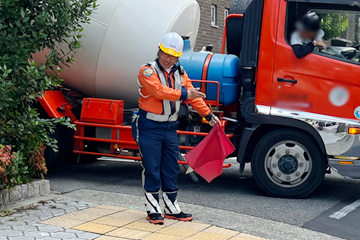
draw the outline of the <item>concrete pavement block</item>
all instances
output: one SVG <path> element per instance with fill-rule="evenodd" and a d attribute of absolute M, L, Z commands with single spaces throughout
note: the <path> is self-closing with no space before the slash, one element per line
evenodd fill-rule
<path fill-rule="evenodd" d="M 50 212 L 54 215 L 53 216 L 57 217 L 58 216 L 64 215 L 65 213 L 66 212 L 62 209 L 57 209 Z"/>
<path fill-rule="evenodd" d="M 21 231 L 36 231 L 38 230 L 37 227 L 33 226 L 27 226 L 22 225 L 18 226 L 12 226 L 13 231 L 14 230 Z M 1 232 L 1 227 L 0 230 Z"/>
<path fill-rule="evenodd" d="M 64 231 L 67 232 L 71 233 L 75 233 L 76 235 L 80 233 L 83 233 L 83 231 L 73 229 L 67 228 L 66 227 Z"/>
<path fill-rule="evenodd" d="M 8 226 L 14 227 L 15 226 L 26 226 L 26 223 L 24 221 L 13 219 L 15 220 L 3 222 L 2 224 Z"/>
<path fill-rule="evenodd" d="M 32 237 L 21 236 L 18 236 L 14 237 L 10 237 L 7 239 L 12 240 L 33 240 L 36 238 Z"/>
<path fill-rule="evenodd" d="M 42 232 L 61 232 L 65 231 L 64 228 L 56 226 L 46 225 L 38 227 L 38 230 Z"/>
<path fill-rule="evenodd" d="M 23 232 L 22 231 L 8 230 L 3 230 L 2 232 L 1 230 L 1 235 L 10 237 L 14 237 L 23 236 Z"/>
<path fill-rule="evenodd" d="M 60 232 L 56 232 L 54 233 L 50 233 L 51 235 L 51 237 L 56 237 L 64 239 L 74 238 L 78 238 L 77 237 L 74 233 Z"/>
<path fill-rule="evenodd" d="M 10 226 L 4 225 L 0 225 L 0 232 L 2 232 L 4 230 L 12 230 L 12 227 Z"/>
<path fill-rule="evenodd" d="M 22 218 L 18 219 L 20 220 L 26 224 L 29 225 L 36 223 L 39 221 L 39 218 L 29 217 L 24 217 L 26 218 Z M 35 229 L 32 229 L 32 231 L 37 230 L 35 226 Z M 23 231 L 25 231 L 24 229 Z M 30 232 L 30 229 L 29 230 Z"/>
<path fill-rule="evenodd" d="M 41 220 L 46 220 L 44 219 L 52 218 L 53 216 L 51 212 L 50 211 L 46 212 L 38 211 L 36 212 L 30 213 L 29 216 L 32 217 L 37 217 Z"/>
<path fill-rule="evenodd" d="M 100 235 L 92 233 L 87 232 L 83 232 L 81 233 L 76 233 L 77 237 L 80 239 L 87 239 L 89 240 L 94 239 L 100 236 Z"/>
<path fill-rule="evenodd" d="M 37 237 L 36 240 L 63 240 L 61 238 L 47 237 Z"/>
<path fill-rule="evenodd" d="M 21 187 L 21 200 L 23 200 L 27 198 L 28 198 L 28 188 L 26 184 L 22 184 Z"/>
<path fill-rule="evenodd" d="M 33 231 L 26 231 L 25 233 L 24 231 L 24 236 L 29 237 L 49 237 L 50 235 L 50 233 L 49 232 Z"/>

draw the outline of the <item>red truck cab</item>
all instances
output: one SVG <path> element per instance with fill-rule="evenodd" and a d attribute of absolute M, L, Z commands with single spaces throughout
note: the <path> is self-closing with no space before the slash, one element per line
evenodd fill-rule
<path fill-rule="evenodd" d="M 245 162 L 251 162 L 253 175 L 260 188 L 270 195 L 280 197 L 304 197 L 314 190 L 320 183 L 326 171 L 330 172 L 330 166 L 342 170 L 352 167 L 356 172 L 360 155 L 359 140 L 355 135 L 348 135 L 331 140 L 331 136 L 316 129 L 313 123 L 320 122 L 344 124 L 355 134 L 360 118 L 360 100 L 357 95 L 360 85 L 357 79 L 360 72 L 359 30 L 360 2 L 347 0 L 258 0 L 248 1 L 234 0 L 233 5 L 239 5 L 241 10 L 235 7 L 227 21 L 227 37 L 228 53 L 238 55 L 241 59 L 243 95 L 241 101 L 241 110 L 246 119 L 248 126 L 243 129 L 237 157 L 243 171 Z M 310 9 L 320 14 L 325 33 L 325 41 L 328 46 L 327 50 L 317 48 L 306 57 L 299 59 L 295 55 L 290 43 L 291 34 L 295 31 L 295 22 Z M 245 104 L 255 104 L 254 113 L 244 112 L 249 109 Z M 358 174 L 349 173 L 346 169 L 346 176 L 358 178 Z M 239 26 L 241 30 L 236 34 L 232 34 Z"/>

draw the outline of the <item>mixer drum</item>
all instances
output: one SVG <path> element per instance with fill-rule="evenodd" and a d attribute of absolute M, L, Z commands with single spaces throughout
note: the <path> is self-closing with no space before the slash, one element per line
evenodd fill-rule
<path fill-rule="evenodd" d="M 63 72 L 64 85 L 85 95 L 92 97 L 119 99 L 124 99 L 126 104 L 137 104 L 138 92 L 137 76 L 140 66 L 155 59 L 159 43 L 164 35 L 168 32 L 177 32 L 183 36 L 190 36 L 194 45 L 197 35 L 200 17 L 200 11 L 198 3 L 194 0 L 173 0 L 170 4 L 168 0 L 158 0 L 154 1 L 142 0 L 98 0 L 99 8 L 92 14 L 91 24 L 84 26 L 83 36 L 81 40 L 83 47 L 75 53 L 76 62 Z M 42 54 L 38 54 L 35 59 L 40 59 Z"/>

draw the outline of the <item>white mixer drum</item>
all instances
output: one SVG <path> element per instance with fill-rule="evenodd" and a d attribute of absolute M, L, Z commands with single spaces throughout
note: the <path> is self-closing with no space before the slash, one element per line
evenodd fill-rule
<path fill-rule="evenodd" d="M 118 99 L 124 99 L 126 104 L 136 104 L 138 97 L 137 75 L 141 65 L 156 58 L 158 45 L 164 35 L 168 32 L 177 32 L 181 35 L 190 37 L 193 47 L 196 39 L 200 18 L 200 11 L 198 3 L 194 0 L 124 0 L 98 0 L 99 7 L 91 17 L 91 24 L 84 26 L 83 36 L 81 40 L 83 48 L 77 51 L 75 57 L 78 61 L 64 71 L 62 76 L 65 80 L 64 85 L 91 97 Z"/>

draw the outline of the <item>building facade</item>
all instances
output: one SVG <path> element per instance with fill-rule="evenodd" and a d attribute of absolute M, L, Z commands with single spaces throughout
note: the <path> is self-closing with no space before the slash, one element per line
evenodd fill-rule
<path fill-rule="evenodd" d="M 212 44 L 214 53 L 220 53 L 221 51 L 223 31 L 224 29 L 224 21 L 229 12 L 230 7 L 232 0 L 197 0 L 200 6 L 201 16 L 200 21 L 200 25 L 197 39 L 196 44 L 194 48 L 195 51 L 200 51 L 204 46 Z"/>

